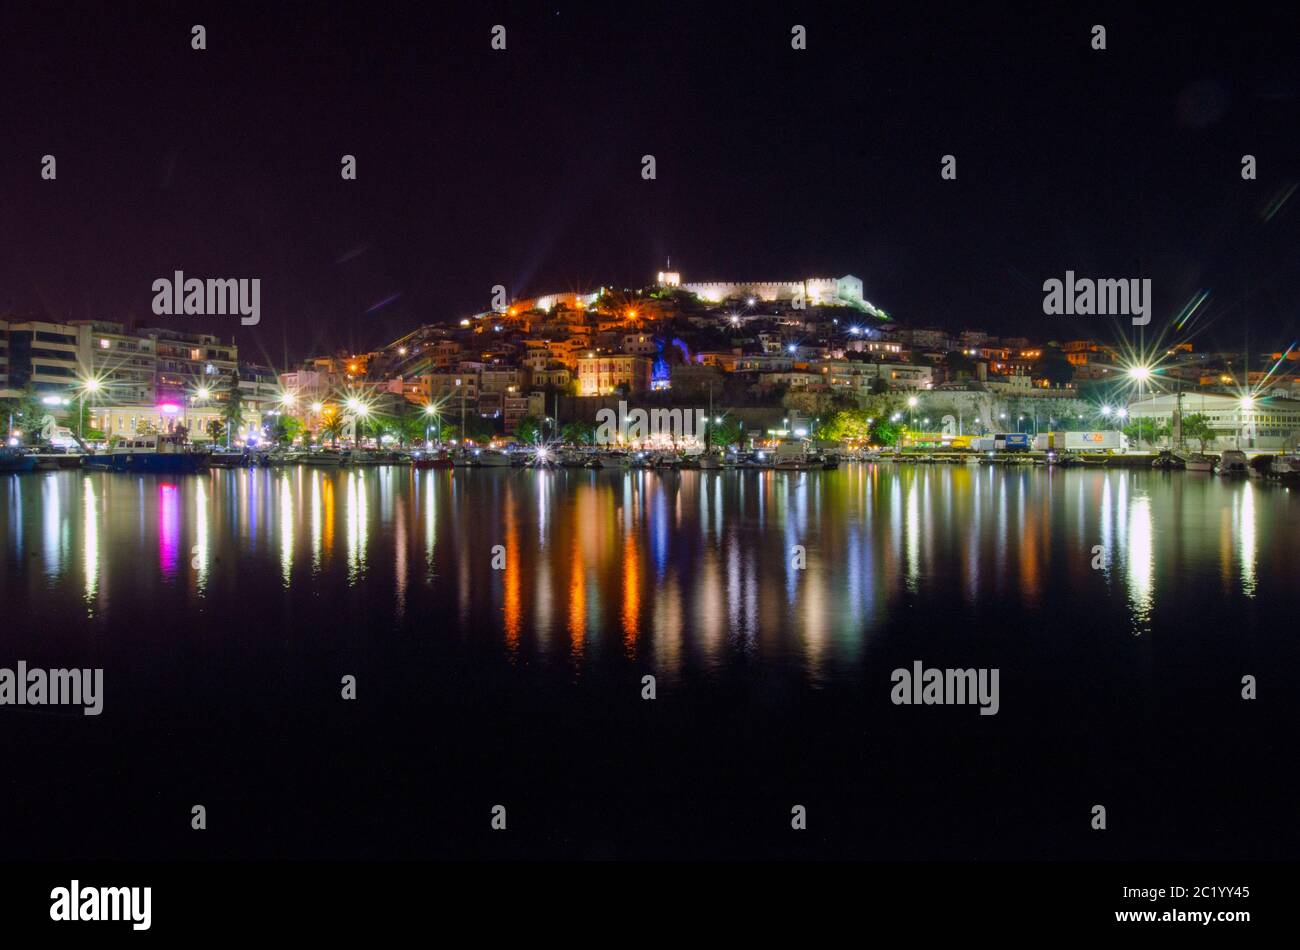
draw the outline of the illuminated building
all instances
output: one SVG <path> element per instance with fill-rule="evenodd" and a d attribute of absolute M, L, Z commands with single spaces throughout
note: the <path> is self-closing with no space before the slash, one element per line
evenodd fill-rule
<path fill-rule="evenodd" d="M 647 357 L 622 354 L 592 353 L 577 359 L 578 391 L 581 396 L 610 395 L 619 392 L 624 385 L 628 393 L 643 392 L 650 388 L 652 367 L 651 361 Z"/>

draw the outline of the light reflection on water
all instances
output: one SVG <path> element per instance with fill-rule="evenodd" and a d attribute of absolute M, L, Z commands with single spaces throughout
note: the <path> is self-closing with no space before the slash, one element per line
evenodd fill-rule
<path fill-rule="evenodd" d="M 58 616 L 72 601 L 92 623 L 107 621 L 117 605 L 155 599 L 183 619 L 235 598 L 251 609 L 299 608 L 312 596 L 327 613 L 350 597 L 364 601 L 363 627 L 410 624 L 422 634 L 496 645 L 510 663 L 531 657 L 559 659 L 577 671 L 613 655 L 670 671 L 750 660 L 795 668 L 813 683 L 860 667 L 878 629 L 910 609 L 947 612 L 953 631 L 1069 610 L 1113 611 L 1133 634 L 1149 634 L 1162 615 L 1183 611 L 1219 579 L 1218 596 L 1253 598 L 1289 591 L 1290 548 L 1300 523 L 1294 493 L 1275 485 L 1136 471 L 1025 471 L 939 466 L 855 466 L 819 473 L 327 470 L 227 470 L 170 479 L 97 473 L 54 473 L 0 478 L 0 586 L 5 604 L 34 616 Z M 791 555 L 797 545 L 806 551 L 802 570 Z M 502 570 L 492 564 L 496 544 L 504 551 Z"/>

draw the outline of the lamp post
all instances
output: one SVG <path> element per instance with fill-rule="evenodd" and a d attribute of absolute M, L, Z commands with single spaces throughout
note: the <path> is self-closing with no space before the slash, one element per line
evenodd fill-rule
<path fill-rule="evenodd" d="M 1128 376 L 1138 384 L 1139 400 L 1140 402 L 1144 392 L 1145 383 L 1150 379 L 1152 372 L 1150 366 L 1140 365 L 1132 366 L 1128 371 Z M 1137 417 L 1138 430 L 1137 431 L 1139 447 L 1142 439 L 1142 424 L 1141 417 Z"/>
<path fill-rule="evenodd" d="M 84 419 L 85 397 L 87 393 L 93 395 L 98 392 L 101 387 L 101 383 L 99 379 L 91 377 L 84 380 L 79 392 L 78 437 L 79 442 L 84 436 Z"/>
<path fill-rule="evenodd" d="M 426 417 L 426 448 L 429 448 L 430 420 L 432 418 L 437 417 L 439 421 L 439 430 L 440 428 L 440 418 L 437 407 L 431 403 L 426 405 L 424 410 Z M 439 431 L 439 442 L 441 440 Z"/>

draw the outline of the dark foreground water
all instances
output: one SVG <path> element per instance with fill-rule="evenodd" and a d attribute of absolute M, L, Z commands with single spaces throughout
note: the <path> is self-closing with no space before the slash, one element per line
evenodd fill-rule
<path fill-rule="evenodd" d="M 1293 858 L 1300 854 L 1295 782 L 1300 586 L 1300 490 L 1185 473 L 858 466 L 822 473 L 253 470 L 167 478 L 75 473 L 0 477 L 0 666 L 104 667 L 104 713 L 0 705 L 0 857 L 11 858 L 617 856 L 812 856 L 884 858 Z M 931 667 L 998 668 L 1000 708 L 892 705 L 890 671 L 918 660 Z M 208 830 L 190 830 L 192 805 L 207 807 Z M 808 831 L 790 830 L 792 806 L 806 806 Z M 1242 676 L 1258 677 L 1258 700 L 1242 700 Z M 507 831 L 491 831 L 491 808 L 507 807 Z M 357 700 L 340 698 L 343 676 L 356 676 Z M 1107 830 L 1090 828 L 1096 804 L 1107 807 Z M 656 676 L 657 699 L 642 700 L 644 675 Z"/>

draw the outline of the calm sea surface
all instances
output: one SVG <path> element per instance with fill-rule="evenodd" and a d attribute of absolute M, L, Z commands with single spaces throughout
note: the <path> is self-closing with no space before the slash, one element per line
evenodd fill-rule
<path fill-rule="evenodd" d="M 73 472 L 0 477 L 0 666 L 104 667 L 105 712 L 96 719 L 67 709 L 0 707 L 2 846 L 7 857 L 833 856 L 838 857 L 1298 857 L 1300 832 L 1294 801 L 1300 541 L 1300 490 L 1191 473 L 863 465 L 812 473 L 353 469 L 228 470 L 171 478 Z M 982 718 L 974 706 L 896 706 L 889 701 L 893 668 L 925 666 L 1000 669 L 1000 713 Z M 507 805 L 509 832 L 489 831 L 492 805 Z M 808 808 L 808 833 L 789 831 L 790 808 Z M 1092 805 L 1108 807 L 1107 832 L 1089 829 Z M 208 808 L 208 831 L 190 830 L 191 805 Z M 1242 700 L 1242 676 L 1257 677 L 1259 699 Z M 357 677 L 357 700 L 339 697 L 346 675 Z M 656 700 L 642 700 L 644 675 L 656 677 Z"/>

